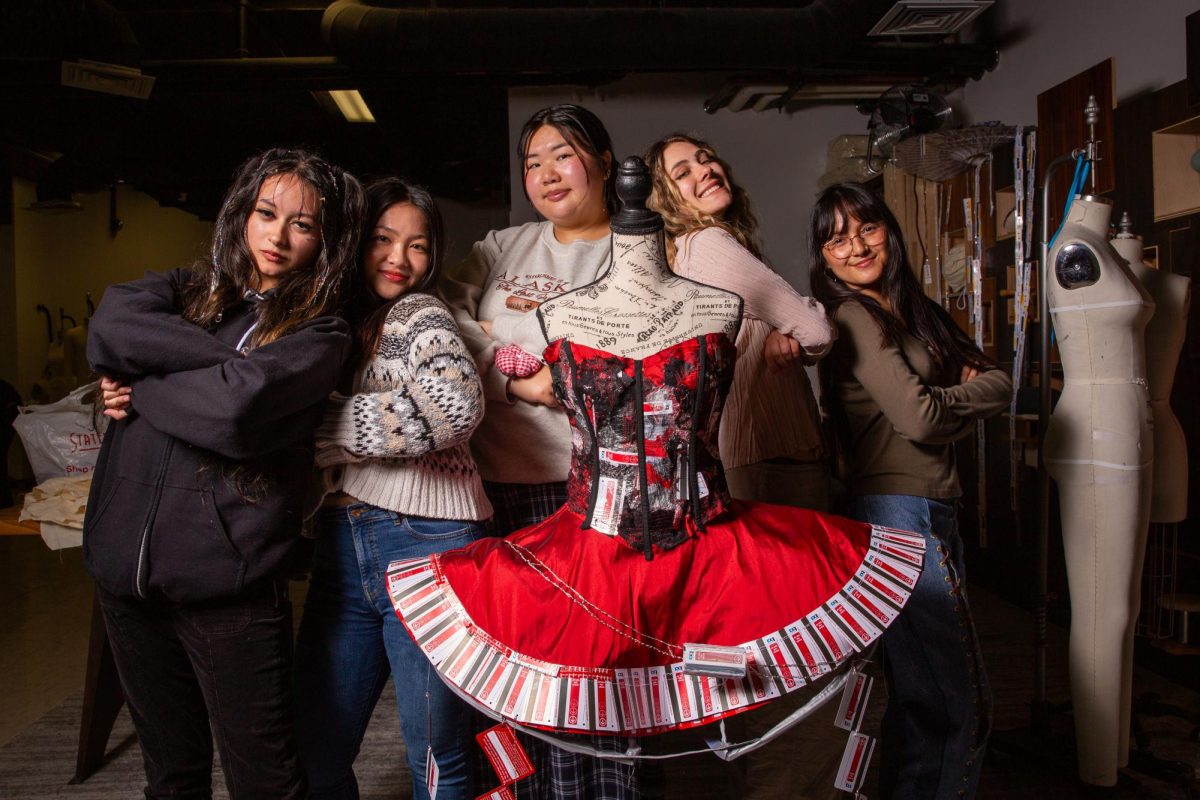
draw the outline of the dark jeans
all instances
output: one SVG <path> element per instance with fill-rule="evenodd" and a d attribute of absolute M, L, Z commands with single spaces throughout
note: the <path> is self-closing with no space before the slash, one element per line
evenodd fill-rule
<path fill-rule="evenodd" d="M 881 636 L 889 699 L 882 725 L 880 777 L 880 796 L 897 800 L 945 800 L 975 797 L 990 729 L 991 695 L 966 594 L 963 552 L 954 503 L 907 495 L 864 495 L 851 499 L 849 516 L 878 525 L 917 532 L 926 537 L 925 562 L 916 587 L 900 618 Z"/>
<path fill-rule="evenodd" d="M 212 744 L 215 735 L 230 798 L 306 798 L 307 782 L 300 766 L 293 731 L 291 694 L 292 616 L 284 582 L 249 591 L 234 599 L 197 604 L 178 604 L 116 596 L 97 590 L 117 669 L 143 753 L 148 798 L 211 798 Z"/>

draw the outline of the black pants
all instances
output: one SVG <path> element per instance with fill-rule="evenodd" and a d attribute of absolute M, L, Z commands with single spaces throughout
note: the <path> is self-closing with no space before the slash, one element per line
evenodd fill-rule
<path fill-rule="evenodd" d="M 230 798 L 306 798 L 307 784 L 298 759 L 291 714 L 292 614 L 284 583 L 220 602 L 184 605 L 115 596 L 100 590 L 98 594 L 121 683 L 142 749 L 148 785 L 144 794 L 149 798 L 211 798 L 212 744 L 215 735 Z"/>

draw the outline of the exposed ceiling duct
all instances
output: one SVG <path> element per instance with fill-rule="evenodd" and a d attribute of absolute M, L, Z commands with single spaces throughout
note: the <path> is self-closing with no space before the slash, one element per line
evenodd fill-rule
<path fill-rule="evenodd" d="M 594 71 L 641 72 L 651 71 L 792 70 L 818 65 L 852 47 L 891 4 L 891 0 L 818 0 L 799 8 L 426 8 L 422 9 L 381 7 L 351 0 L 337 0 L 326 9 L 322 22 L 323 35 L 338 59 L 364 71 L 401 71 L 408 74 L 441 74 L 519 77 Z"/>
<path fill-rule="evenodd" d="M 602 85 L 630 73 L 694 73 L 682 82 L 708 94 L 706 108 L 793 112 L 814 104 L 852 101 L 897 83 L 931 83 L 949 91 L 994 66 L 996 51 L 988 44 L 927 36 L 913 39 L 867 40 L 866 33 L 895 3 L 891 0 L 769 0 L 760 6 L 727 0 L 518 0 L 493 5 L 483 0 L 374 0 L 403 8 L 340 0 L 53 0 L 0 2 L 0 98 L 8 113 L 0 118 L 0 171 L 38 181 L 48 167 L 40 152 L 60 153 L 75 191 L 95 191 L 121 179 L 169 204 L 211 215 L 236 164 L 255 149 L 283 143 L 320 147 L 328 157 L 364 174 L 402 172 L 446 197 L 467 201 L 503 196 L 508 187 L 508 87 L 543 84 Z M 378 122 L 357 126 L 323 112 L 314 100 L 323 90 L 360 89 Z M 62 78 L 63 63 L 86 59 L 130 68 L 120 95 L 77 88 L 115 88 L 95 64 Z M 413 126 L 414 108 L 440 125 Z"/>

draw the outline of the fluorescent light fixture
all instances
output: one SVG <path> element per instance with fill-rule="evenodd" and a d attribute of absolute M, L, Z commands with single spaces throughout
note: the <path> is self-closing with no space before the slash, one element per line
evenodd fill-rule
<path fill-rule="evenodd" d="M 144 100 L 149 97 L 155 81 L 154 77 L 143 75 L 140 69 L 82 59 L 77 61 L 63 61 L 61 65 L 61 85 L 87 90 L 131 97 Z"/>
<path fill-rule="evenodd" d="M 358 90 L 335 90 L 314 92 L 320 102 L 323 95 L 333 103 L 347 121 L 353 123 L 375 123 L 375 118 Z"/>

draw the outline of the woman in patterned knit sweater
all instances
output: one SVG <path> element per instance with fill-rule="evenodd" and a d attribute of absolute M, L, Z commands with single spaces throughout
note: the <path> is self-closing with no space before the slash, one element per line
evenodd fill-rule
<path fill-rule="evenodd" d="M 483 395 L 475 364 L 448 309 L 433 296 L 440 268 L 443 223 L 429 193 L 393 177 L 368 186 L 370 228 L 364 237 L 363 276 L 367 287 L 354 314 L 358 353 L 353 396 L 334 395 L 317 434 L 317 466 L 324 468 L 326 485 L 337 490 L 326 498 L 319 516 L 312 580 L 297 641 L 296 696 L 298 737 L 314 798 L 358 798 L 353 764 L 373 710 L 390 673 L 394 677 L 400 721 L 417 798 L 429 798 L 426 782 L 427 753 L 431 754 L 439 773 L 437 787 L 440 800 L 475 797 L 468 778 L 469 711 L 437 677 L 394 613 L 385 582 L 389 562 L 462 547 L 484 534 L 480 524 L 492 511 L 466 443 L 484 415 Z"/>

